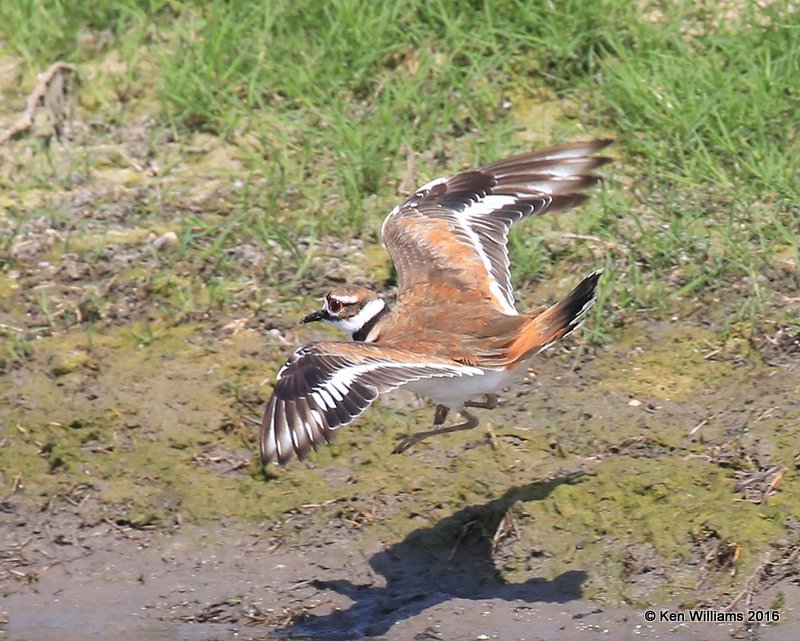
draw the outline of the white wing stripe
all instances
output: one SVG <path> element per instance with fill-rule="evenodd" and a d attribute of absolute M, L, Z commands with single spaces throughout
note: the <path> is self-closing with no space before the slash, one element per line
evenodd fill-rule
<path fill-rule="evenodd" d="M 406 361 L 370 354 L 363 361 L 354 363 L 345 356 L 335 356 L 329 365 L 340 369 L 326 370 L 328 378 L 294 398 L 273 396 L 268 411 L 268 422 L 262 426 L 262 460 L 284 463 L 294 454 L 302 458 L 310 449 L 327 440 L 332 432 L 349 423 L 366 409 L 379 393 L 422 379 L 440 376 L 476 376 L 485 374 L 481 368 L 456 364 Z M 294 367 L 305 357 L 320 355 L 310 346 L 295 351 L 286 368 Z M 372 380 L 369 373 L 382 372 Z M 361 386 L 354 390 L 350 389 L 355 385 Z"/>
<path fill-rule="evenodd" d="M 324 390 L 330 393 L 330 395 L 334 398 L 336 402 L 341 402 L 344 398 L 343 394 L 339 390 L 339 389 L 331 385 L 326 388 L 328 389 L 323 388 L 319 388 L 320 390 Z"/>
<path fill-rule="evenodd" d="M 426 369 L 444 372 L 455 375 L 462 375 L 471 376 L 484 374 L 480 368 L 468 366 L 452 366 L 444 364 L 423 362 L 419 363 L 394 361 L 381 361 L 345 367 L 337 371 L 325 384 L 328 390 L 336 389 L 345 395 L 350 386 L 360 376 L 379 369 Z M 413 378 L 417 380 L 424 377 L 418 375 Z"/>
<path fill-rule="evenodd" d="M 273 408 L 273 413 L 271 421 L 274 425 L 271 425 L 269 430 L 266 434 L 266 442 L 263 449 L 266 452 L 275 452 L 277 449 L 275 434 L 276 430 L 274 426 L 276 421 L 275 414 L 275 410 Z"/>
<path fill-rule="evenodd" d="M 294 450 L 297 451 L 299 448 L 299 437 L 296 430 L 290 430 L 291 438 Z M 300 423 L 301 425 L 305 426 L 305 422 L 301 418 Z"/>
<path fill-rule="evenodd" d="M 507 205 L 511 205 L 516 203 L 520 200 L 515 196 L 501 195 L 489 195 L 482 198 L 476 202 L 466 207 L 463 211 L 458 214 L 459 217 L 464 217 L 471 220 L 482 218 L 491 213 Z"/>
<path fill-rule="evenodd" d="M 516 204 L 520 200 L 514 196 L 500 195 L 489 195 L 466 207 L 462 212 L 457 213 L 454 217 L 472 245 L 482 262 L 490 279 L 490 291 L 507 314 L 513 315 L 517 313 L 512 296 L 502 288 L 494 274 L 494 266 L 486 253 L 480 238 L 472 227 L 485 226 L 485 216 L 505 206 Z M 507 270 L 507 266 L 503 264 L 501 268 Z"/>
<path fill-rule="evenodd" d="M 301 420 L 300 422 L 308 439 L 309 443 L 314 443 L 314 432 L 311 425 L 305 421 Z M 311 419 L 318 425 L 322 424 L 319 419 L 319 412 L 313 408 L 309 408 L 308 411 Z"/>
<path fill-rule="evenodd" d="M 320 395 L 319 391 L 312 391 L 311 396 L 315 403 L 319 406 L 323 408 L 329 407 L 326 402 L 324 398 Z"/>
<path fill-rule="evenodd" d="M 346 396 L 349 390 L 349 386 L 352 382 L 352 380 L 341 380 L 338 375 L 347 370 L 339 370 L 333 378 L 326 382 L 329 389 L 338 393 L 342 399 Z"/>
<path fill-rule="evenodd" d="M 325 425 L 324 421 L 321 414 L 318 410 L 314 408 L 310 408 L 309 411 L 314 420 L 317 425 L 321 427 Z M 314 438 L 312 434 L 310 428 L 307 427 L 308 432 L 310 437 L 313 443 Z"/>
<path fill-rule="evenodd" d="M 596 296 L 587 301 L 578 313 L 575 318 L 572 322 L 571 325 L 577 328 L 577 325 L 574 324 L 577 323 L 583 324 L 585 322 L 584 315 L 595 305 L 596 301 Z"/>
<path fill-rule="evenodd" d="M 276 420 L 280 422 L 281 427 L 277 430 L 276 447 L 279 457 L 284 457 L 285 453 L 289 453 L 292 448 L 292 440 L 291 431 L 286 415 L 286 408 L 283 402 L 276 403 Z"/>
<path fill-rule="evenodd" d="M 324 407 L 332 408 L 336 406 L 332 397 L 328 392 L 328 391 L 323 388 L 316 390 L 325 402 L 320 404 Z"/>

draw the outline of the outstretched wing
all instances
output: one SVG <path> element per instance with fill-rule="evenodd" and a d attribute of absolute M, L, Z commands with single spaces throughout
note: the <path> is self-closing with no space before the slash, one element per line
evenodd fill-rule
<path fill-rule="evenodd" d="M 516 314 L 506 246 L 510 225 L 530 216 L 573 206 L 585 200 L 584 190 L 598 182 L 600 178 L 589 173 L 610 159 L 594 155 L 612 141 L 604 140 L 571 144 L 520 155 L 445 179 L 439 179 L 426 184 L 389 213 L 382 226 L 382 236 L 398 272 L 399 298 L 409 287 L 435 279 L 449 281 L 457 287 L 484 290 L 499 311 L 506 314 Z"/>
<path fill-rule="evenodd" d="M 483 370 L 445 359 L 424 356 L 407 351 L 363 343 L 343 343 L 329 342 L 309 344 L 295 351 L 280 371 L 262 423 L 260 446 L 262 464 L 277 462 L 283 465 L 295 455 L 301 459 L 320 444 L 330 442 L 338 428 L 348 424 L 358 416 L 382 393 L 414 381 L 438 377 L 482 376 Z"/>

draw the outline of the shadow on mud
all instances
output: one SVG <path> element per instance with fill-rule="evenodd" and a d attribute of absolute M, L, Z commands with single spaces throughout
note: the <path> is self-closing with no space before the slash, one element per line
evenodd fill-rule
<path fill-rule="evenodd" d="M 317 588 L 334 590 L 352 600 L 350 608 L 322 616 L 309 615 L 278 632 L 287 635 L 335 641 L 381 635 L 397 622 L 412 617 L 431 607 L 454 598 L 477 600 L 497 599 L 560 603 L 581 598 L 581 586 L 588 576 L 584 571 L 567 571 L 552 580 L 533 578 L 523 583 L 511 584 L 504 580 L 495 563 L 504 533 L 512 516 L 509 511 L 516 503 L 543 500 L 560 484 L 576 482 L 583 474 L 573 474 L 511 488 L 501 497 L 480 505 L 469 506 L 440 521 L 432 527 L 416 530 L 402 541 L 374 555 L 369 562 L 374 572 L 385 578 L 385 588 L 373 584 L 357 585 L 345 580 L 315 581 Z"/>

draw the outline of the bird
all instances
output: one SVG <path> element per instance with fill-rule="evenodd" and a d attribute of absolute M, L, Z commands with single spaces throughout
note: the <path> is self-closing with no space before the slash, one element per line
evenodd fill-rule
<path fill-rule="evenodd" d="M 380 394 L 403 387 L 436 403 L 432 428 L 409 435 L 397 444 L 392 453 L 402 453 L 425 438 L 475 428 L 480 422 L 469 408 L 493 409 L 498 403 L 497 393 L 523 377 L 535 355 L 582 326 L 585 312 L 595 303 L 600 268 L 587 276 L 559 303 L 518 313 L 511 278 L 507 243 L 510 226 L 530 217 L 571 208 L 588 198 L 584 192 L 602 179 L 592 172 L 611 160 L 597 153 L 612 141 L 594 139 L 521 154 L 423 185 L 387 214 L 380 232 L 397 274 L 397 297 L 393 306 L 371 289 L 347 283 L 326 293 L 322 308 L 305 316 L 300 323 L 323 322 L 345 331 L 351 342 L 314 342 L 296 349 L 279 371 L 260 428 L 260 457 L 263 465 L 301 459 L 320 446 L 331 442 L 339 430 L 361 415 Z M 450 410 L 460 413 L 463 422 L 444 426 Z"/>

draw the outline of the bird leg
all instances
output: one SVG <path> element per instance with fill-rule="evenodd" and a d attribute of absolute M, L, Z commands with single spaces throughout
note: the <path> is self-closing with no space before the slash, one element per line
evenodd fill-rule
<path fill-rule="evenodd" d="M 398 444 L 392 451 L 393 454 L 398 454 L 405 451 L 418 442 L 431 436 L 465 430 L 472 429 L 479 424 L 478 418 L 468 412 L 463 408 L 459 414 L 466 419 L 464 423 L 446 427 L 437 427 L 433 429 L 413 434 L 401 440 Z M 442 422 L 446 416 L 447 412 L 438 410 L 441 406 L 437 406 L 435 420 L 441 416 Z"/>
<path fill-rule="evenodd" d="M 497 407 L 498 403 L 498 398 L 496 394 L 485 394 L 486 401 L 467 401 L 464 403 L 465 407 L 479 408 L 488 409 L 493 409 Z"/>

